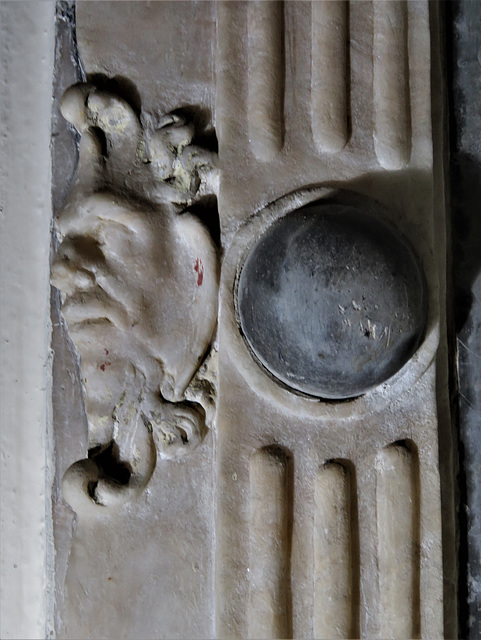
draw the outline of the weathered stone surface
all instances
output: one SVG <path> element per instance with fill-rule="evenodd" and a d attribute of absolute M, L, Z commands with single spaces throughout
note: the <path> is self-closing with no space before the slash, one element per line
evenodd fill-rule
<path fill-rule="evenodd" d="M 116 5 L 114 11 L 111 2 L 99 0 L 93 12 L 88 4 L 77 3 L 77 35 L 84 67 L 88 76 L 101 75 L 107 78 L 116 78 L 128 88 L 142 110 L 146 123 L 155 122 L 165 114 L 175 109 L 190 107 L 196 109 L 200 120 L 211 125 L 215 99 L 214 64 L 215 54 L 215 1 L 184 0 L 172 2 L 129 1 Z"/>
<path fill-rule="evenodd" d="M 140 120 L 130 83 L 94 78 L 94 83 L 75 85 L 85 79 L 77 59 L 74 7 L 63 3 L 58 8 L 54 116 L 54 212 L 57 232 L 52 277 L 59 290 L 53 289 L 52 307 L 54 363 L 53 435 L 57 452 L 53 492 L 55 557 L 55 628 L 60 637 L 194 637 L 213 636 L 212 587 L 214 524 L 211 513 L 213 503 L 212 438 L 204 424 L 212 421 L 214 377 L 192 380 L 215 330 L 217 301 L 217 249 L 198 216 L 212 210 L 215 236 L 215 203 L 179 216 L 187 201 L 205 197 L 205 180 L 214 155 L 190 144 L 207 117 L 188 110 L 168 116 L 160 111 L 165 104 L 155 95 L 157 125 Z M 194 331 L 185 331 L 187 316 L 177 302 L 182 298 L 191 309 L 200 304 Z M 150 9 L 144 4 L 139 15 L 126 2 L 115 23 L 122 29 L 122 10 L 140 17 Z M 176 460 L 200 445 L 187 467 Z M 148 136 L 149 144 L 142 162 L 135 153 Z M 76 585 L 86 584 L 84 605 L 79 600 Z M 169 59 L 168 45 L 151 52 Z M 170 87 L 177 108 L 186 102 Z M 158 293 L 163 289 L 167 296 L 162 304 Z M 157 66 L 149 60 L 146 66 L 154 71 Z M 98 22 L 99 13 L 87 14 Z M 204 94 L 205 80 L 198 78 Z M 101 511 L 111 507 L 109 517 Z"/>
<path fill-rule="evenodd" d="M 50 182 L 51 85 L 54 60 L 55 12 L 54 2 L 0 2 L 0 118 L 2 125 L 0 144 L 0 430 L 0 637 L 7 639 L 47 637 L 47 610 L 50 606 L 52 556 L 49 488 L 53 471 L 47 426 L 49 411 L 49 266 L 51 213 Z"/>
<path fill-rule="evenodd" d="M 391 228 L 362 209 L 333 202 L 314 204 L 289 214 L 270 227 L 251 250 L 242 269 L 238 286 L 238 308 L 241 326 L 248 343 L 259 360 L 274 376 L 295 390 L 326 399 L 344 399 L 357 396 L 380 384 L 397 372 L 414 353 L 423 335 L 427 316 L 427 299 L 423 274 L 412 250 Z"/>
<path fill-rule="evenodd" d="M 443 363 L 444 229 L 439 134 L 440 75 L 431 77 L 431 65 L 439 62 L 436 34 L 437 2 L 378 2 L 195 3 L 129 3 L 79 3 L 85 17 L 81 47 L 89 78 L 99 93 L 121 91 L 147 135 L 166 124 L 162 114 L 173 109 L 205 125 L 203 137 L 215 151 L 212 125 L 219 135 L 222 181 L 219 197 L 223 261 L 219 340 L 220 395 L 214 427 L 190 456 L 173 460 L 159 455 L 148 486 L 117 508 L 103 507 L 86 494 L 90 510 L 74 514 L 59 486 L 66 470 L 81 457 L 123 487 L 131 472 L 124 463 L 111 471 L 124 429 L 101 451 L 91 444 L 77 355 L 57 314 L 51 316 L 56 328 L 53 409 L 57 469 L 54 490 L 57 591 L 56 630 L 60 637 L 330 637 L 443 636 L 442 606 L 449 597 L 449 571 L 442 589 L 439 471 L 449 439 L 436 440 L 440 423 L 449 421 Z M 234 284 L 245 253 L 275 220 L 323 196 L 321 191 L 335 187 L 367 195 L 387 205 L 387 218 L 411 243 L 425 271 L 429 308 L 425 335 L 417 351 L 397 375 L 350 402 L 325 402 L 281 388 L 255 364 L 240 334 L 234 307 Z M 45 637 L 45 592 L 45 545 L 50 543 L 44 488 L 52 468 L 45 464 L 48 370 L 47 320 L 50 208 L 48 204 L 53 4 L 2 2 L 2 169 L 7 189 L 2 219 L 2 372 L 8 376 L 1 402 L 2 454 L 2 637 Z M 56 150 L 56 161 L 65 162 L 56 184 L 54 210 L 60 211 L 72 165 Z M 128 172 L 117 155 L 117 177 L 130 190 L 143 168 Z M 105 163 L 110 147 L 92 119 L 99 113 L 92 108 L 88 117 Z M 463 341 L 471 358 L 477 329 L 467 319 Z M 467 407 L 476 407 L 477 377 L 470 374 Z M 476 198 L 476 165 L 467 182 Z M 472 270 L 466 291 L 479 291 Z M 445 636 L 456 636 L 445 618 Z M 197 279 L 202 269 L 194 263 L 191 275 Z M 466 68 L 478 69 L 471 53 Z M 151 158 L 140 148 L 137 160 Z"/>
<path fill-rule="evenodd" d="M 452 144 L 451 167 L 454 296 L 454 310 L 457 339 L 457 355 L 459 382 L 458 408 L 459 412 L 460 465 L 459 474 L 461 493 L 460 520 L 460 635 L 474 640 L 481 636 L 481 422 L 481 265 L 480 256 L 481 234 L 481 218 L 479 208 L 481 190 L 481 3 L 474 1 L 450 2 L 449 25 L 453 45 L 450 54 L 452 77 Z"/>
<path fill-rule="evenodd" d="M 437 429 L 437 351 L 439 343 L 443 243 L 435 239 L 435 221 L 444 215 L 434 204 L 429 2 L 409 3 L 167 3 L 78 3 L 78 38 L 88 84 L 68 91 L 63 112 L 81 134 L 79 177 L 58 222 L 62 240 L 52 274 L 67 296 L 78 296 L 70 310 L 67 298 L 64 308 L 73 341 L 88 372 L 78 444 L 84 459 L 64 476 L 63 494 L 75 507 L 77 519 L 57 613 L 57 631 L 61 636 L 196 637 L 369 637 L 417 635 L 422 628 L 441 638 L 443 632 L 442 551 Z M 392 228 L 412 246 L 424 273 L 427 303 L 416 284 L 408 301 L 420 314 L 409 330 L 418 341 L 386 375 L 408 359 L 398 372 L 349 402 L 328 402 L 282 387 L 255 362 L 241 334 L 235 304 L 235 286 L 247 253 L 279 219 L 338 192 L 380 202 L 380 237 L 375 240 L 354 217 L 345 231 L 351 244 L 361 236 L 368 245 L 357 257 L 371 279 L 380 271 L 393 312 L 407 301 L 397 299 L 396 279 L 386 267 L 411 252 L 392 238 Z M 123 384 L 133 407 L 142 402 L 131 366 L 123 377 L 123 358 L 104 360 L 98 347 L 109 331 L 119 354 L 141 353 L 149 368 L 149 400 L 166 399 L 169 362 L 176 361 L 186 386 L 173 384 L 172 404 L 189 403 L 210 384 L 209 367 L 218 374 L 219 388 L 212 427 L 189 456 L 168 458 L 169 433 L 155 443 L 155 466 L 128 499 L 109 504 L 110 488 L 124 496 L 144 450 L 136 451 L 133 414 L 116 394 Z M 222 262 L 217 335 L 211 357 L 188 382 L 203 336 L 204 318 L 183 311 L 203 308 L 199 291 L 208 276 L 191 252 L 206 245 L 199 234 L 180 233 L 186 208 L 213 230 L 214 217 L 205 215 L 205 200 L 193 201 L 203 177 L 187 170 L 195 160 L 190 145 L 216 152 L 213 125 L 219 141 L 220 181 L 218 195 Z M 101 287 L 110 283 L 129 313 L 165 308 L 128 326 L 93 328 L 106 301 Z M 304 248 L 320 252 L 323 235 L 310 234 Z M 128 222 L 132 232 L 127 243 L 113 222 Z M 73 435 L 77 426 L 63 406 L 64 427 Z M 72 499 L 71 487 L 83 490 L 84 508 Z M 164 266 L 171 277 L 167 296 L 159 267 Z M 369 341 L 377 329 L 369 324 L 358 338 Z M 142 421 L 144 437 L 161 432 Z M 97 277 L 96 296 L 83 295 Z M 134 442 L 129 460 L 119 454 Z M 350 314 L 359 314 L 351 299 Z"/>

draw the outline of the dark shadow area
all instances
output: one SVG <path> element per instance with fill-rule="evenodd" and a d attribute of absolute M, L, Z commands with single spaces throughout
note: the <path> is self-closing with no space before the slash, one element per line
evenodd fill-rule
<path fill-rule="evenodd" d="M 194 123 L 194 137 L 191 144 L 199 146 L 217 154 L 218 152 L 218 142 L 215 130 L 212 125 L 212 115 L 210 110 L 197 105 L 186 105 L 171 112 L 172 114 L 181 118 L 188 122 Z"/>
<path fill-rule="evenodd" d="M 204 225 L 208 230 L 214 243 L 219 250 L 221 237 L 220 234 L 220 220 L 219 216 L 217 198 L 215 195 L 203 197 L 188 208 L 189 213 L 197 217 Z"/>
<path fill-rule="evenodd" d="M 52 161 L 52 201 L 54 216 L 58 215 L 69 191 L 78 161 L 78 145 L 80 136 L 73 126 L 64 119 L 60 112 L 60 100 L 68 87 L 84 80 L 84 75 L 77 48 L 76 29 L 76 15 L 74 2 L 62 0 L 56 3 L 56 22 L 55 57 L 53 83 L 52 126 L 52 143 L 51 147 Z"/>
<path fill-rule="evenodd" d="M 481 482 L 480 478 L 481 456 L 480 398 L 481 394 L 481 286 L 479 278 L 481 269 L 481 4 L 476 0 L 454 0 L 443 4 L 445 12 L 450 141 L 450 182 L 452 274 L 453 296 L 453 314 L 454 328 L 452 361 L 453 395 L 453 414 L 458 444 L 458 604 L 459 636 L 470 640 L 481 637 L 481 593 L 479 587 L 481 579 Z"/>
<path fill-rule="evenodd" d="M 459 496 L 458 512 L 459 544 L 458 558 L 459 566 L 458 597 L 459 634 L 461 638 L 478 638 L 481 633 L 481 593 L 473 593 L 472 589 L 477 577 L 481 579 L 481 565 L 473 535 L 477 529 L 481 533 L 480 522 L 476 523 L 481 517 L 481 501 L 476 495 L 476 480 L 481 468 L 480 441 L 476 424 L 480 418 L 479 412 L 471 400 L 472 393 L 477 393 L 475 379 L 481 377 L 477 361 L 480 357 L 471 346 L 466 346 L 474 336 L 474 325 L 481 321 L 481 306 L 475 295 L 475 284 L 481 270 L 481 162 L 465 153 L 452 148 L 451 163 L 451 185 L 452 261 L 454 340 L 453 348 L 458 352 L 452 354 L 454 371 L 453 416 L 458 439 L 458 469 L 457 480 Z M 455 136 L 456 130 L 450 129 Z"/>
<path fill-rule="evenodd" d="M 118 445 L 113 441 L 106 446 L 100 446 L 90 449 L 88 453 L 88 458 L 97 464 L 100 472 L 99 476 L 106 478 L 120 485 L 128 485 L 132 472 L 130 465 L 120 460 L 119 449 Z"/>
<path fill-rule="evenodd" d="M 89 129 L 91 133 L 95 136 L 100 146 L 101 153 L 104 158 L 108 158 L 109 154 L 108 144 L 106 136 L 104 132 L 101 128 L 97 127 L 90 127 Z"/>
<path fill-rule="evenodd" d="M 451 158 L 451 186 L 452 238 L 452 247 L 454 262 L 453 278 L 454 282 L 454 307 L 456 332 L 459 333 L 464 327 L 472 309 L 474 300 L 473 287 L 477 277 L 481 271 L 481 155 L 477 158 L 470 155 L 461 150 L 453 150 Z M 452 135 L 457 135 L 455 129 Z"/>
<path fill-rule="evenodd" d="M 87 77 L 87 82 L 91 83 L 98 90 L 116 95 L 120 97 L 128 103 L 132 108 L 136 115 L 140 118 L 141 110 L 142 107 L 140 95 L 134 83 L 130 80 L 121 76 L 117 76 L 110 78 L 102 74 L 89 74 Z"/>

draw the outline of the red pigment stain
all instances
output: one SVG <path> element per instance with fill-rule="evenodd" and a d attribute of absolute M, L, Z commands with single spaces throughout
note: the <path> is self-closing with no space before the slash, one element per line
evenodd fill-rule
<path fill-rule="evenodd" d="M 200 258 L 197 258 L 194 267 L 194 271 L 198 274 L 197 277 L 197 286 L 201 286 L 203 282 L 204 271 L 204 267 Z"/>
<path fill-rule="evenodd" d="M 100 369 L 103 371 L 105 371 L 105 368 L 111 365 L 111 362 L 106 362 L 100 365 Z"/>
<path fill-rule="evenodd" d="M 109 351 L 105 348 L 104 347 L 104 351 L 107 356 L 109 353 Z"/>

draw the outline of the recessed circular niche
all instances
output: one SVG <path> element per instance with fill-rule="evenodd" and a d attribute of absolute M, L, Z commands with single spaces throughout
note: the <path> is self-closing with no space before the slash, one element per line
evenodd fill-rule
<path fill-rule="evenodd" d="M 423 273 L 412 249 L 390 226 L 354 206 L 332 203 L 316 203 L 290 213 L 273 223 L 251 249 L 241 271 L 237 287 L 237 312 L 242 332 L 254 356 L 274 378 L 296 391 L 323 399 L 338 400 L 359 396 L 390 378 L 408 361 L 419 345 L 424 334 L 427 315 L 427 294 Z"/>

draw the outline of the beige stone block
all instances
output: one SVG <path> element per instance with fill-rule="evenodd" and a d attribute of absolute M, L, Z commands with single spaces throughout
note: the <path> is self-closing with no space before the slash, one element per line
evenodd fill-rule
<path fill-rule="evenodd" d="M 445 544 L 443 565 L 441 497 L 449 503 L 448 464 L 441 468 L 438 455 L 446 395 L 445 345 L 444 218 L 437 115 L 443 88 L 431 79 L 438 71 L 435 2 L 382 2 L 96 2 L 77 5 L 77 36 L 87 82 L 66 92 L 61 110 L 81 135 L 78 172 L 57 223 L 60 241 L 53 267 L 53 282 L 64 294 L 62 313 L 79 360 L 75 384 L 83 417 L 80 428 L 63 408 L 54 428 L 80 434 L 78 450 L 63 470 L 63 502 L 57 511 L 57 528 L 72 506 L 77 515 L 72 534 L 58 538 L 60 551 L 69 555 L 65 578 L 58 579 L 57 633 L 66 637 L 376 638 L 439 637 L 450 633 L 452 592 L 442 586 L 449 580 L 450 510 L 445 507 Z M 427 290 L 427 312 L 422 339 L 396 373 L 361 395 L 338 401 L 300 393 L 259 362 L 241 331 L 238 304 L 239 279 L 246 257 L 266 231 L 285 215 L 317 201 L 323 207 L 333 200 L 372 213 L 408 243 L 420 264 Z M 376 335 L 366 314 L 367 348 Z M 389 345 L 389 325 L 377 333 Z M 218 210 L 220 239 L 213 223 Z M 354 299 L 354 312 L 365 313 Z"/>

